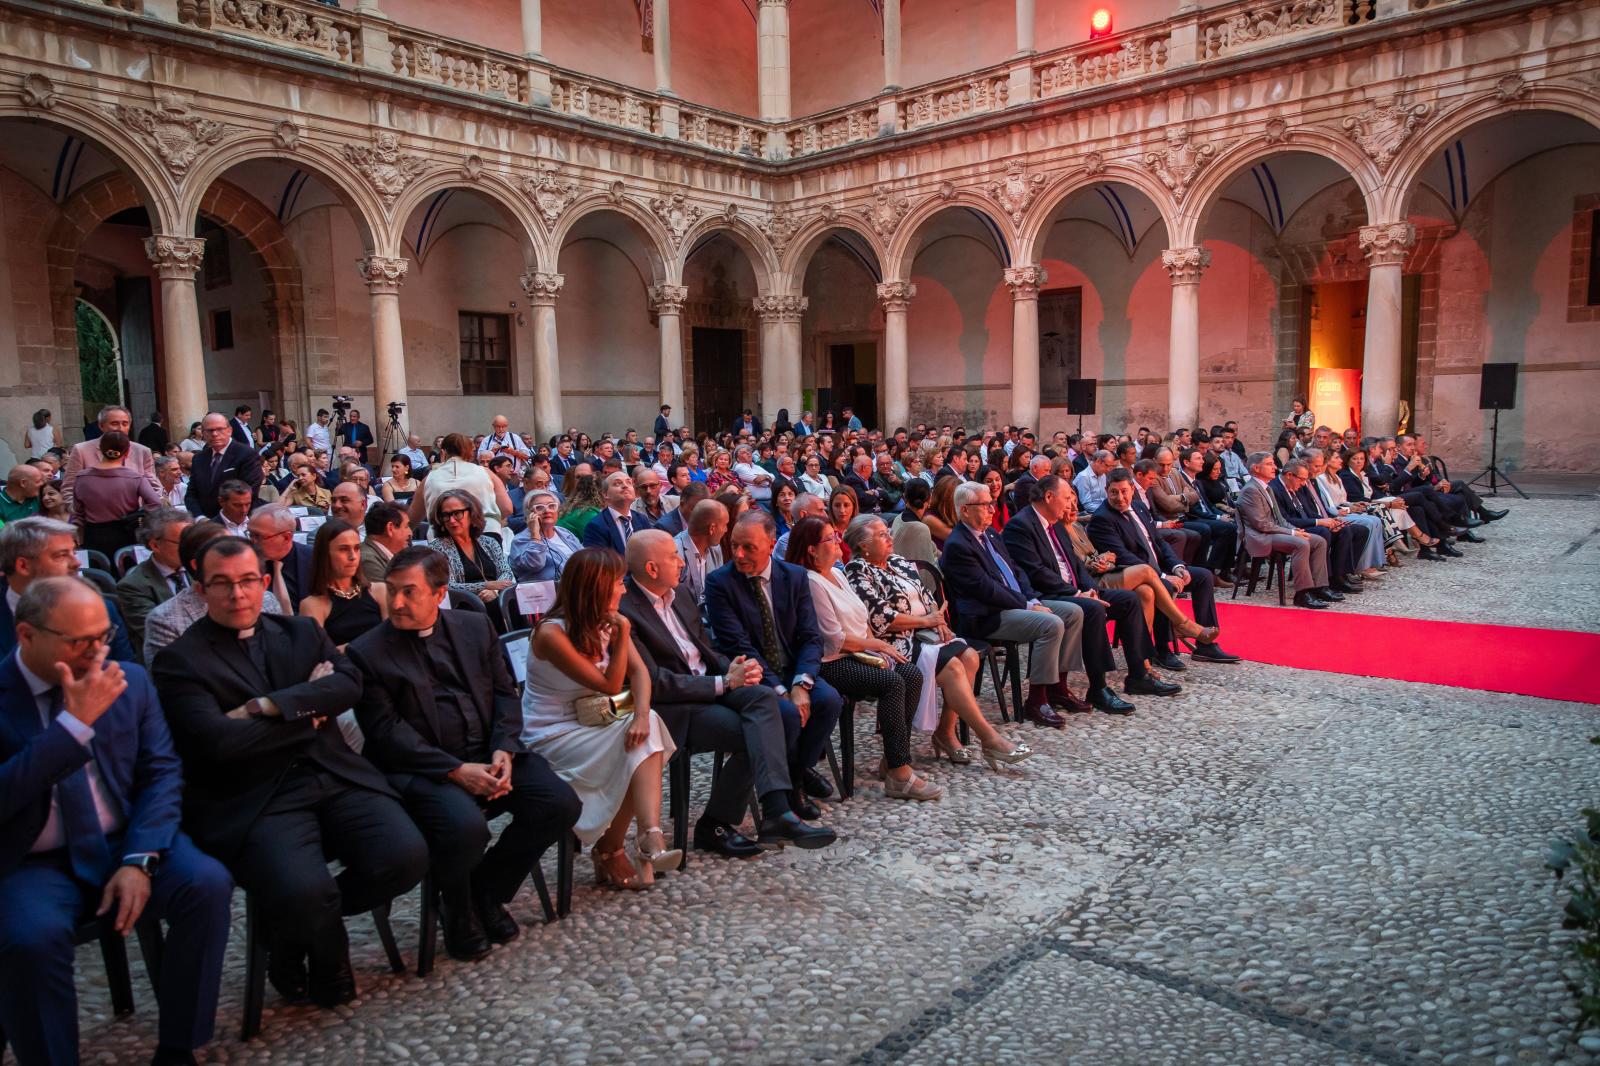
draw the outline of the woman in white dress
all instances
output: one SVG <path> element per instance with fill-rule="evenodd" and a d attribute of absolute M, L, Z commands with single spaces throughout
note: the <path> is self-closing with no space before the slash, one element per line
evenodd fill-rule
<path fill-rule="evenodd" d="M 649 675 L 631 644 L 630 622 L 618 612 L 626 569 L 622 557 L 603 547 L 576 551 L 563 568 L 555 605 L 536 630 L 530 646 L 523 700 L 523 742 L 541 755 L 578 794 L 583 810 L 574 831 L 583 843 L 592 844 L 597 883 L 627 889 L 649 888 L 656 873 L 676 869 L 682 862 L 682 850 L 668 850 L 660 825 L 662 767 L 676 748 L 659 716 L 650 707 Z M 578 722 L 573 701 L 598 693 L 612 697 L 630 688 L 635 712 L 629 717 L 605 726 L 586 726 Z M 637 869 L 623 849 L 629 822 L 636 822 Z"/>

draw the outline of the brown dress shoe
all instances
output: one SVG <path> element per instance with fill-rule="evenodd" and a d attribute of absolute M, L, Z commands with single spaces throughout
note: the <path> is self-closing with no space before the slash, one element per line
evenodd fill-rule
<path fill-rule="evenodd" d="M 1049 700 L 1053 706 L 1072 713 L 1087 713 L 1093 710 L 1090 703 L 1074 694 L 1065 682 L 1060 682 L 1051 687 Z"/>
<path fill-rule="evenodd" d="M 1018 711 L 1019 720 L 1028 721 L 1043 727 L 1060 729 L 1065 727 L 1065 721 L 1051 707 L 1049 701 L 1051 693 L 1048 686 L 1035 685 L 1030 687 L 1026 702 Z"/>

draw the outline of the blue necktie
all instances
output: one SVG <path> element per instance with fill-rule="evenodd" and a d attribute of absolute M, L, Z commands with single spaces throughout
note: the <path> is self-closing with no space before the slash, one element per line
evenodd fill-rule
<path fill-rule="evenodd" d="M 991 557 L 996 564 L 1010 589 L 1017 594 L 1021 594 L 1020 587 L 1012 570 L 1003 558 L 995 548 L 988 533 L 980 535 L 983 542 Z"/>
<path fill-rule="evenodd" d="M 103 885 L 111 872 L 110 850 L 102 828 L 89 783 L 87 763 L 61 780 L 56 786 L 58 813 L 72 869 L 79 879 L 97 887 Z M 51 690 L 51 717 L 59 715 L 64 708 L 60 687 Z"/>
<path fill-rule="evenodd" d="M 631 536 L 633 528 L 631 517 L 625 515 L 620 518 L 622 529 L 622 538 L 625 544 Z"/>

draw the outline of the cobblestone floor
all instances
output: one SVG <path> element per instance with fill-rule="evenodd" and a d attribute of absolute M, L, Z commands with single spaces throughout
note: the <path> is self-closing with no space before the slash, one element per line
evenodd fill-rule
<path fill-rule="evenodd" d="M 864 777 L 854 799 L 827 812 L 844 839 L 833 848 L 736 863 L 700 858 L 644 896 L 599 891 L 583 858 L 571 917 L 555 925 L 529 925 L 520 940 L 472 966 L 443 960 L 430 979 L 388 975 L 368 919 L 351 919 L 362 997 L 351 1009 L 283 1008 L 270 991 L 263 1036 L 247 1045 L 236 1040 L 243 965 L 241 914 L 225 971 L 218 1037 L 204 1061 L 238 1063 L 1041 1063 L 1600 1063 L 1600 1033 L 1574 1040 L 1556 890 L 1540 862 L 1546 839 L 1600 798 L 1600 753 L 1583 740 L 1600 729 L 1596 707 L 1245 664 L 1190 668 L 1177 700 L 1141 699 L 1136 717 L 1074 716 L 1063 733 L 1016 727 L 1041 753 L 1019 773 L 923 763 L 947 791 L 939 804 L 894 803 Z M 1555 573 L 1519 585 L 1507 564 L 1519 547 L 1550 564 L 1597 525 L 1594 501 L 1533 501 L 1499 524 L 1471 565 L 1434 567 L 1463 618 L 1558 592 Z M 86 1063 L 143 1063 L 154 1045 L 154 998 L 139 975 L 137 1015 L 109 1021 L 96 950 L 79 954 Z M 1417 614 L 1417 564 L 1362 600 L 1364 611 Z M 415 901 L 395 908 L 401 947 L 414 959 Z M 858 722 L 860 767 L 872 768 L 879 754 L 867 714 Z M 1594 581 L 1594 540 L 1586 541 L 1587 569 L 1561 579 Z M 530 922 L 538 906 L 526 892 L 513 911 Z M 1578 611 L 1596 629 L 1592 589 Z M 702 758 L 695 787 L 703 793 L 710 758 Z M 1557 611 L 1540 624 L 1577 624 Z"/>

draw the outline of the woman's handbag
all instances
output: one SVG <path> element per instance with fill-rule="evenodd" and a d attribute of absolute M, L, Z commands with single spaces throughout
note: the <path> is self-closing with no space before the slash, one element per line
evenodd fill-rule
<path fill-rule="evenodd" d="M 596 727 L 608 726 L 624 720 L 635 712 L 631 689 L 625 688 L 613 697 L 598 693 L 592 693 L 574 700 L 573 705 L 576 719 L 580 725 Z"/>
<path fill-rule="evenodd" d="M 882 669 L 888 666 L 887 659 L 875 653 L 864 651 L 855 651 L 848 653 L 851 658 L 875 668 Z"/>

